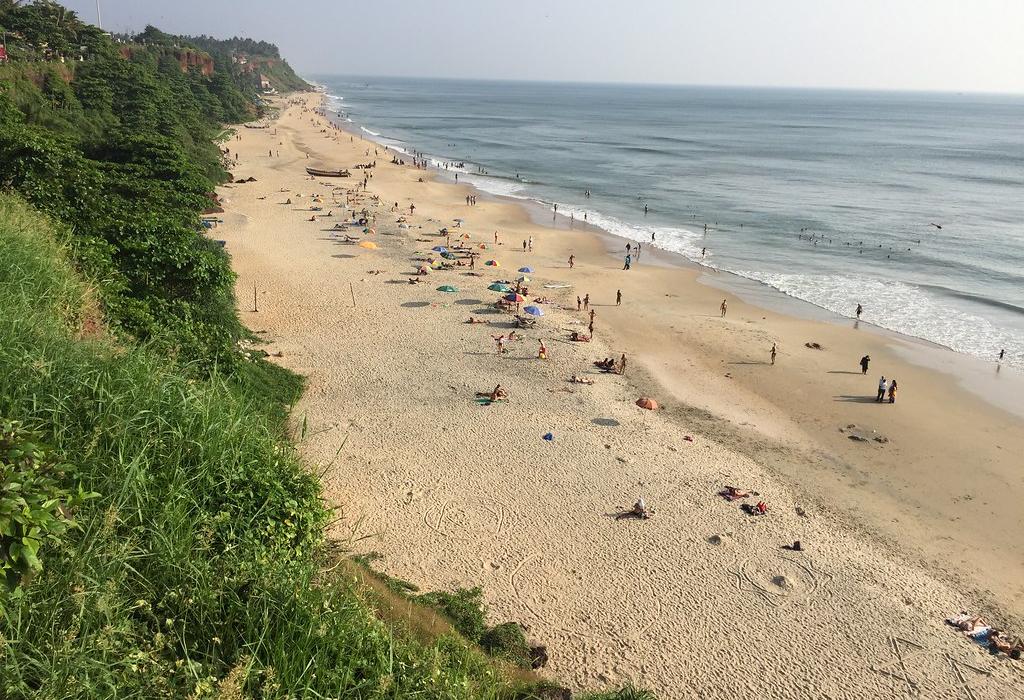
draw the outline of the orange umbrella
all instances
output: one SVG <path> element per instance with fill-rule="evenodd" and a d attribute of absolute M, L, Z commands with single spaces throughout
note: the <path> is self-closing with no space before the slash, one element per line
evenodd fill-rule
<path fill-rule="evenodd" d="M 641 397 L 634 403 L 639 407 L 643 409 L 653 411 L 658 408 L 658 404 L 654 399 L 646 397 Z M 642 414 L 642 421 L 644 432 L 647 433 L 646 422 L 646 414 Z"/>

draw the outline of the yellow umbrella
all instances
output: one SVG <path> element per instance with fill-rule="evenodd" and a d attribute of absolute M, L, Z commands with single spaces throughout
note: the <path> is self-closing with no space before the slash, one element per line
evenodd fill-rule
<path fill-rule="evenodd" d="M 371 241 L 365 241 L 358 243 L 359 247 L 371 250 L 374 250 L 378 248 L 377 244 Z"/>

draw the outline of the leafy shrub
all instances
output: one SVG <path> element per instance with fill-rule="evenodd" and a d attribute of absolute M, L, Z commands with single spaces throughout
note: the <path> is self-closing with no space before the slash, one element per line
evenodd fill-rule
<path fill-rule="evenodd" d="M 39 553 L 42 545 L 59 543 L 67 530 L 76 524 L 71 515 L 75 508 L 98 494 L 85 492 L 81 487 L 68 488 L 70 466 L 57 460 L 51 452 L 38 442 L 38 438 L 14 421 L 0 421 L 0 572 L 10 589 L 25 582 L 44 568 Z"/>
<path fill-rule="evenodd" d="M 481 637 L 479 643 L 482 649 L 490 656 L 503 659 L 522 668 L 531 668 L 530 647 L 526 640 L 522 626 L 515 622 L 507 622 L 489 628 Z"/>
<path fill-rule="evenodd" d="M 472 642 L 479 643 L 484 634 L 487 630 L 486 615 L 482 597 L 482 589 L 478 586 L 470 589 L 458 589 L 453 592 L 436 591 L 416 596 L 417 601 L 434 609 L 447 617 L 457 631 Z"/>

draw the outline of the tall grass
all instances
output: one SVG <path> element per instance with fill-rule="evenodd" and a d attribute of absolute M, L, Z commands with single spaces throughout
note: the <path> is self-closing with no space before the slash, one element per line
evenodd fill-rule
<path fill-rule="evenodd" d="M 237 693 L 249 697 L 413 697 L 468 698 L 509 697 L 520 691 L 471 646 L 449 634 L 429 643 L 409 638 L 377 619 L 353 577 L 323 575 L 318 562 L 327 514 L 317 484 L 282 437 L 267 402 L 223 380 L 197 381 L 145 348 L 124 347 L 103 339 L 79 339 L 83 308 L 88 308 L 88 291 L 74 274 L 53 236 L 51 223 L 14 198 L 0 194 L 0 416 L 23 421 L 75 467 L 86 489 L 102 494 L 75 514 L 81 528 L 40 552 L 44 571 L 25 588 L 0 594 L 0 696 L 7 698 L 199 697 Z"/>
<path fill-rule="evenodd" d="M 255 363 L 250 373 L 205 381 L 144 347 L 127 347 L 97 331 L 94 299 L 66 259 L 54 224 L 15 197 L 0 194 L 0 418 L 19 420 L 42 437 L 70 465 L 86 490 L 101 494 L 73 514 L 80 526 L 39 551 L 44 570 L 29 583 L 12 591 L 0 586 L 0 698 L 386 698 L 519 699 L 562 696 L 507 663 L 495 662 L 447 625 L 422 626 L 426 612 L 410 599 L 382 614 L 380 594 L 366 584 L 367 572 L 354 562 L 328 570 L 324 528 L 329 516 L 316 479 L 306 472 L 282 431 L 283 403 L 295 398 L 300 382 L 282 370 Z M 484 631 L 482 612 L 467 609 L 463 596 L 424 598 L 458 622 L 464 617 Z M 491 643 L 503 650 L 522 643 L 521 632 L 508 642 L 505 626 L 490 628 Z M 613 693 L 606 698 L 646 697 Z"/>

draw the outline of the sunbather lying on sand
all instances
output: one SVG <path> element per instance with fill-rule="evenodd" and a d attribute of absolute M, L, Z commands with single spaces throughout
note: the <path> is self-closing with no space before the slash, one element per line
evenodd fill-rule
<path fill-rule="evenodd" d="M 963 632 L 967 633 L 971 633 L 983 627 L 988 628 L 989 626 L 985 620 L 980 616 L 973 616 L 965 612 L 959 614 L 946 619 L 946 623 L 951 625 Z"/>
<path fill-rule="evenodd" d="M 595 383 L 594 380 L 589 378 L 574 374 L 569 381 L 576 383 L 591 385 Z"/>
<path fill-rule="evenodd" d="M 1019 660 L 1024 652 L 1024 642 L 1020 639 L 1013 639 L 1005 636 L 1001 630 L 992 629 L 988 635 L 989 650 L 994 653 L 1001 652 L 1006 654 L 1015 660 Z"/>
<path fill-rule="evenodd" d="M 755 506 L 747 503 L 741 504 L 741 509 L 745 512 L 751 515 L 765 515 L 768 511 L 768 506 L 763 501 L 759 501 Z"/>
<path fill-rule="evenodd" d="M 471 316 L 468 320 L 463 323 L 470 324 L 485 324 L 490 323 L 486 320 L 482 319 L 476 319 Z"/>
<path fill-rule="evenodd" d="M 614 370 L 615 362 L 613 358 L 606 358 L 601 361 L 595 361 L 594 364 L 595 366 L 604 371 L 610 371 Z"/>
<path fill-rule="evenodd" d="M 751 496 L 754 492 L 740 490 L 740 489 L 728 485 L 719 493 L 728 501 L 733 501 Z"/>
<path fill-rule="evenodd" d="M 573 331 L 570 336 L 570 340 L 576 342 L 590 342 L 591 339 L 589 335 L 582 334 L 577 331 Z"/>
<path fill-rule="evenodd" d="M 627 518 L 644 519 L 649 519 L 654 513 L 653 509 L 648 509 L 642 497 L 640 497 L 634 505 L 632 509 L 627 511 L 621 512 L 617 514 L 615 519 L 619 520 Z"/>
<path fill-rule="evenodd" d="M 495 402 L 499 400 L 508 400 L 508 392 L 502 388 L 499 383 L 492 392 L 476 392 L 476 396 L 479 398 L 485 398 L 489 400 L 489 402 Z"/>

